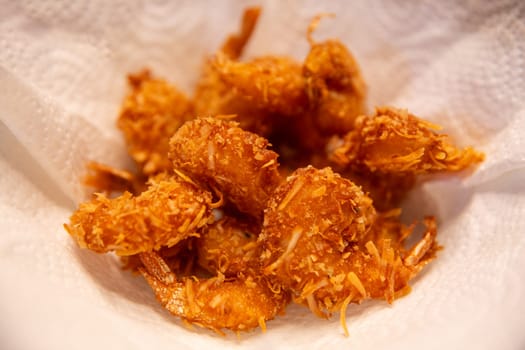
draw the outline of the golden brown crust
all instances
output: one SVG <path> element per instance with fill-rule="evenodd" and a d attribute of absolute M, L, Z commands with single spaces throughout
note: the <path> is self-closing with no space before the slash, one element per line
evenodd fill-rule
<path fill-rule="evenodd" d="M 232 216 L 226 216 L 202 229 L 200 235 L 196 240 L 196 247 L 199 265 L 211 273 L 215 274 L 219 272 L 223 274 L 227 277 L 234 277 L 244 273 L 245 274 L 256 275 L 255 271 L 259 270 L 260 264 L 259 260 L 260 250 L 257 239 L 260 230 L 259 225 L 245 221 L 247 220 L 242 221 Z"/>
<path fill-rule="evenodd" d="M 339 134 L 344 134 L 353 128 L 353 124 L 356 117 L 366 112 L 366 86 L 358 65 L 352 55 L 342 43 L 336 40 L 328 40 L 321 43 L 313 43 L 303 66 L 303 75 L 305 79 L 309 103 L 314 112 L 313 117 L 322 134 L 326 135 Z"/>
<path fill-rule="evenodd" d="M 271 113 L 287 116 L 297 116 L 303 113 L 307 105 L 307 97 L 305 91 L 305 83 L 301 71 L 301 65 L 286 57 L 268 56 L 258 57 L 248 62 L 237 62 L 230 60 L 223 56 L 218 56 L 214 66 L 219 73 L 221 78 L 227 85 L 236 90 L 243 96 L 259 108 Z"/>
<path fill-rule="evenodd" d="M 326 317 L 332 312 L 340 311 L 343 328 L 347 332 L 344 320 L 347 306 L 371 297 L 391 301 L 409 292 L 409 282 L 440 250 L 436 240 L 437 229 L 434 217 L 426 217 L 424 236 L 409 249 L 404 244 L 416 226 L 401 224 L 399 204 L 421 174 L 458 171 L 481 161 L 484 156 L 471 148 L 458 149 L 445 136 L 434 132 L 435 126 L 401 110 L 387 107 L 378 108 L 374 116 L 366 117 L 366 86 L 357 63 L 348 49 L 336 39 L 315 43 L 311 35 L 323 15 L 316 17 L 308 28 L 309 53 L 302 64 L 286 57 L 264 56 L 243 62 L 239 59 L 255 28 L 260 12 L 259 8 L 246 9 L 239 33 L 229 37 L 215 56 L 207 61 L 191 102 L 174 87 L 146 71 L 129 76 L 130 93 L 124 101 L 118 124 L 126 139 L 129 152 L 139 167 L 139 176 L 98 163 L 92 163 L 86 183 L 105 192 L 132 191 L 111 199 L 100 193 L 78 208 L 64 227 L 81 247 L 101 253 L 113 251 L 121 256 L 124 267 L 142 274 L 163 306 L 186 322 L 215 330 L 248 330 L 259 326 L 265 331 L 265 322 L 283 311 L 290 299 L 308 306 L 317 316 Z M 280 167 L 269 140 L 273 143 L 284 165 Z M 141 187 L 149 177 L 148 189 Z M 218 199 L 213 204 L 211 191 Z"/>
<path fill-rule="evenodd" d="M 330 312 L 340 309 L 349 302 L 356 302 L 368 298 L 384 298 L 391 302 L 420 268 L 420 262 L 429 260 L 428 254 L 435 249 L 435 224 L 429 222 L 428 234 L 416 252 L 410 251 L 410 261 L 402 259 L 405 252 L 400 246 L 406 235 L 405 229 L 400 223 L 386 224 L 383 218 L 375 223 L 376 215 L 370 199 L 354 184 L 334 173 L 328 168 L 320 170 L 309 168 L 299 169 L 276 189 L 268 204 L 264 220 L 263 230 L 259 238 L 263 248 L 262 259 L 265 274 L 273 276 L 287 289 L 291 291 L 295 301 L 307 304 L 313 312 L 322 317 L 326 316 L 322 310 Z M 391 243 L 392 237 L 396 239 L 395 245 Z"/>
<path fill-rule="evenodd" d="M 198 188 L 192 184 L 163 174 L 151 179 L 149 188 L 136 197 L 128 192 L 112 200 L 101 194 L 96 194 L 92 200 L 81 204 L 76 212 L 71 216 L 69 224 L 64 225 L 66 229 L 77 242 L 80 247 L 87 248 L 99 253 L 114 251 L 120 255 L 130 255 L 159 249 L 164 246 L 169 247 L 190 236 L 196 234 L 197 230 L 208 222 L 211 216 L 211 194 Z"/>
<path fill-rule="evenodd" d="M 294 293 L 296 297 L 302 295 L 305 289 L 311 288 L 315 281 L 321 282 L 342 259 L 341 255 L 352 242 L 356 242 L 366 235 L 375 218 L 375 211 L 370 200 L 359 188 L 349 181 L 332 172 L 330 168 L 319 170 L 312 167 L 308 167 L 297 170 L 276 189 L 269 202 L 265 214 L 262 233 L 259 238 L 263 247 L 262 259 L 265 273 L 275 276 L 283 285 Z"/>
<path fill-rule="evenodd" d="M 239 211 L 249 214 L 256 218 L 261 218 L 269 196 L 280 181 L 280 176 L 278 170 L 277 154 L 268 149 L 269 144 L 267 140 L 255 134 L 243 130 L 238 127 L 238 123 L 211 118 L 201 118 L 186 123 L 174 134 L 170 142 L 170 157 L 173 162 L 173 166 L 201 184 L 206 185 L 221 192 L 227 200 L 236 206 Z"/>
<path fill-rule="evenodd" d="M 247 8 L 244 13 L 239 33 L 231 35 L 223 44 L 217 55 L 206 60 L 205 64 L 200 77 L 197 83 L 193 98 L 195 115 L 201 117 L 221 115 L 235 115 L 235 120 L 239 122 L 241 129 L 254 132 L 262 136 L 268 136 L 273 129 L 274 117 L 270 115 L 263 109 L 257 107 L 249 97 L 246 97 L 223 79 L 219 70 L 218 60 L 229 60 L 236 61 L 242 54 L 243 49 L 250 39 L 260 14 L 260 8 Z"/>
<path fill-rule="evenodd" d="M 484 155 L 470 147 L 460 149 L 453 145 L 447 135 L 435 133 L 440 127 L 416 117 L 405 110 L 388 107 L 381 107 L 376 109 L 375 115 L 370 117 L 362 116 L 356 120 L 355 128 L 345 136 L 343 144 L 332 153 L 331 159 L 340 165 L 347 165 L 359 169 L 366 168 L 373 172 L 407 174 L 420 174 L 459 171 L 480 162 L 484 159 Z"/>
<path fill-rule="evenodd" d="M 289 300 L 287 294 L 273 288 L 271 283 L 263 277 L 246 276 L 230 280 L 225 279 L 222 275 L 206 279 L 200 279 L 194 276 L 177 279 L 161 258 L 153 253 L 140 255 L 146 268 L 141 271 L 144 277 L 154 291 L 159 302 L 171 313 L 193 324 L 212 329 L 220 333 L 222 329 L 229 329 L 235 331 L 248 330 L 260 326 L 264 332 L 266 328 L 265 321 L 272 319 L 283 310 Z"/>
<path fill-rule="evenodd" d="M 242 129 L 256 133 L 262 136 L 268 136 L 273 130 L 276 117 L 271 115 L 266 111 L 258 107 L 249 99 L 245 97 L 222 79 L 216 68 L 215 58 L 207 61 L 204 68 L 203 73 L 197 84 L 194 96 L 195 115 L 201 117 L 221 115 L 232 115 L 239 124 Z"/>
<path fill-rule="evenodd" d="M 117 125 L 124 134 L 129 153 L 137 163 L 141 171 L 147 176 L 162 172 L 171 170 L 171 163 L 167 156 L 169 139 L 183 122 L 193 117 L 192 104 L 185 95 L 162 79 L 153 78 L 149 71 L 145 70 L 129 77 L 131 91 L 123 103 Z"/>

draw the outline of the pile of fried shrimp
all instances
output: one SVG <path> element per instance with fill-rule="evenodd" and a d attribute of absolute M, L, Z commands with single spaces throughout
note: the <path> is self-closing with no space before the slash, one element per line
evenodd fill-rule
<path fill-rule="evenodd" d="M 265 56 L 242 60 L 242 52 L 257 24 L 260 8 L 245 9 L 238 34 L 231 35 L 214 55 L 207 59 L 191 98 L 169 83 L 146 70 L 129 76 L 129 93 L 123 103 L 117 124 L 124 136 L 129 153 L 138 168 L 133 172 L 94 162 L 90 162 L 85 183 L 97 191 L 90 200 L 81 204 L 64 227 L 79 246 L 100 253 L 112 252 L 121 257 L 124 268 L 142 275 L 163 307 L 186 323 L 208 328 L 222 334 L 224 330 L 239 332 L 259 327 L 265 332 L 266 322 L 283 313 L 288 303 L 302 304 L 322 319 L 340 311 L 342 329 L 348 335 L 345 317 L 347 305 L 369 299 L 383 299 L 390 303 L 410 292 L 409 282 L 433 259 L 441 248 L 436 240 L 437 230 L 435 217 L 428 216 L 408 225 L 400 221 L 401 202 L 416 183 L 431 180 L 433 174 L 454 173 L 475 167 L 485 156 L 471 147 L 459 148 L 444 134 L 439 133 L 440 126 L 423 120 L 404 109 L 386 106 L 368 112 L 366 106 L 367 88 L 358 64 L 348 49 L 339 40 L 314 41 L 311 36 L 323 14 L 315 17 L 307 29 L 309 51 L 302 63 L 287 57 Z M 417 231 L 410 247 L 405 242 Z"/>

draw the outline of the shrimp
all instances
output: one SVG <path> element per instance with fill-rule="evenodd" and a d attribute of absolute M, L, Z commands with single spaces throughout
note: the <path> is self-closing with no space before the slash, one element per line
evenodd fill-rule
<path fill-rule="evenodd" d="M 308 100 L 313 110 L 312 117 L 322 133 L 329 136 L 335 134 L 343 134 L 352 129 L 355 118 L 366 111 L 366 99 L 367 89 L 358 64 L 348 49 L 339 40 L 329 40 L 319 43 L 315 43 L 311 36 L 323 14 L 313 19 L 308 29 L 307 37 L 311 47 L 309 52 L 303 64 L 303 74 L 306 84 L 306 89 L 308 96 Z"/>
<path fill-rule="evenodd" d="M 259 260 L 260 250 L 257 239 L 260 229 L 256 224 L 240 220 L 232 216 L 223 216 L 225 217 L 202 229 L 200 235 L 196 240 L 196 247 L 199 265 L 212 273 L 220 272 L 227 277 L 232 277 L 244 273 L 249 270 L 253 271 L 258 269 L 260 264 Z"/>
<path fill-rule="evenodd" d="M 192 103 L 184 94 L 163 80 L 153 78 L 149 71 L 145 70 L 135 75 L 130 75 L 128 79 L 132 90 L 125 100 L 117 122 L 118 127 L 124 134 L 129 153 L 136 162 L 144 175 L 148 176 L 165 171 L 171 171 L 171 163 L 167 156 L 169 139 L 176 130 L 187 120 L 193 118 Z"/>
<path fill-rule="evenodd" d="M 127 192 L 116 198 L 110 199 L 102 194 L 96 194 L 92 200 L 81 204 L 76 212 L 70 218 L 70 223 L 63 225 L 69 234 L 74 238 L 80 247 L 87 248 L 99 253 L 114 251 L 119 255 L 132 255 L 137 253 L 158 250 L 163 247 L 170 247 L 191 236 L 197 234 L 198 229 L 204 226 L 213 219 L 211 212 L 213 206 L 211 194 L 197 187 L 194 184 L 162 174 L 149 179 L 149 188 L 136 197 Z"/>
<path fill-rule="evenodd" d="M 211 329 L 221 334 L 223 329 L 229 329 L 234 331 L 249 330 L 260 326 L 264 332 L 266 328 L 266 321 L 270 320 L 283 311 L 289 300 L 288 296 L 277 287 L 277 290 L 265 277 L 247 276 L 226 280 L 222 274 L 206 279 L 200 279 L 195 276 L 178 278 L 170 269 L 161 257 L 155 253 L 141 253 L 141 259 L 146 269 L 139 269 L 146 280 L 153 290 L 159 302 L 171 313 L 192 324 Z"/>
<path fill-rule="evenodd" d="M 284 57 L 268 56 L 258 57 L 248 62 L 237 62 L 230 60 L 223 56 L 218 56 L 215 65 L 220 75 L 227 85 L 235 89 L 250 100 L 256 106 L 268 112 L 284 116 L 297 116 L 304 113 L 307 97 L 305 91 L 305 83 L 301 71 L 301 65 L 290 58 Z"/>
<path fill-rule="evenodd" d="M 255 107 L 253 102 L 246 98 L 241 94 L 223 81 L 216 69 L 214 60 L 209 60 L 205 66 L 203 75 L 198 82 L 194 97 L 195 105 L 195 114 L 199 117 L 221 115 L 235 115 L 235 120 L 239 122 L 239 126 L 244 130 L 256 133 L 262 136 L 269 136 L 275 128 L 275 118 L 262 109 Z"/>
<path fill-rule="evenodd" d="M 170 141 L 170 157 L 173 162 L 174 167 L 198 182 L 216 189 L 223 193 L 225 198 L 240 211 L 256 218 L 261 218 L 268 199 L 273 190 L 279 183 L 281 179 L 278 170 L 277 154 L 268 149 L 269 145 L 267 140 L 255 134 L 243 130 L 238 127 L 238 123 L 214 118 L 200 118 L 186 123 L 174 134 Z"/>
<path fill-rule="evenodd" d="M 222 57 L 222 60 L 230 61 L 235 61 L 239 59 L 255 28 L 260 14 L 260 8 L 255 7 L 246 9 L 243 16 L 239 33 L 229 36 L 215 57 L 206 60 L 201 76 L 197 83 L 193 98 L 195 115 L 199 117 L 221 115 L 236 115 L 236 119 L 242 129 L 256 133 L 262 136 L 268 136 L 274 128 L 274 118 L 268 114 L 265 110 L 255 107 L 252 101 L 223 80 L 218 69 L 218 57 Z"/>
<path fill-rule="evenodd" d="M 406 174 L 422 174 L 459 171 L 484 160 L 484 155 L 470 147 L 460 149 L 453 145 L 446 135 L 434 132 L 441 127 L 420 119 L 404 110 L 387 107 L 381 107 L 376 109 L 375 115 L 370 117 L 362 116 L 356 119 L 355 129 L 345 135 L 343 143 L 333 151 L 330 157 L 337 164 L 349 166 L 356 169 L 366 169 L 372 172 Z"/>
<path fill-rule="evenodd" d="M 428 262 L 435 249 L 436 228 L 433 219 L 427 219 L 427 231 L 423 239 L 404 256 L 404 250 L 398 247 L 407 234 L 400 225 L 394 227 L 398 230 L 389 236 L 382 229 L 391 227 L 382 223 L 386 220 L 378 219 L 371 200 L 353 183 L 332 172 L 330 168 L 318 169 L 308 167 L 297 170 L 276 189 L 269 202 L 264 218 L 263 228 L 259 237 L 262 247 L 261 256 L 265 275 L 274 277 L 283 287 L 291 292 L 296 302 L 308 305 L 312 312 L 321 317 L 328 317 L 328 313 L 345 308 L 349 302 L 358 302 L 367 298 L 383 298 L 390 302 L 400 293 L 406 290 L 408 281 Z M 390 243 L 395 237 L 395 244 Z"/>

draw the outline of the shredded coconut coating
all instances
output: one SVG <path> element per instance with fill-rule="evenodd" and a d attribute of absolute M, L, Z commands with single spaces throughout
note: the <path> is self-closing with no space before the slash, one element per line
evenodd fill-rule
<path fill-rule="evenodd" d="M 484 159 L 484 155 L 470 147 L 460 149 L 453 145 L 446 134 L 439 134 L 434 131 L 441 128 L 416 117 L 405 110 L 388 107 L 381 107 L 376 109 L 375 115 L 370 117 L 362 116 L 356 119 L 355 128 L 345 136 L 343 144 L 331 153 L 331 159 L 340 165 L 348 165 L 355 168 L 365 168 L 373 172 L 408 174 L 421 174 L 459 171 L 480 162 Z"/>
<path fill-rule="evenodd" d="M 272 319 L 283 311 L 289 300 L 288 295 L 280 290 L 276 290 L 270 282 L 263 277 L 257 277 L 247 276 L 235 279 L 226 279 L 221 275 L 205 279 L 200 279 L 194 276 L 177 279 L 160 257 L 152 253 L 140 254 L 146 269 L 141 270 L 144 277 L 153 290 L 159 302 L 171 313 L 192 324 L 212 329 L 222 334 L 222 329 L 227 329 L 235 331 L 246 331 L 260 326 L 265 332 L 266 328 L 265 322 Z"/>
<path fill-rule="evenodd" d="M 250 131 L 258 134 L 262 136 L 268 136 L 274 130 L 276 117 L 270 114 L 244 95 L 222 80 L 219 73 L 216 68 L 216 58 L 208 60 L 204 67 L 202 75 L 197 83 L 194 98 L 195 115 L 201 117 L 221 115 L 235 115 L 235 121 L 239 122 L 239 126 L 244 130 Z"/>
<path fill-rule="evenodd" d="M 201 184 L 206 185 L 221 192 L 227 200 L 237 207 L 239 211 L 246 213 L 256 218 L 261 218 L 268 199 L 273 190 L 279 183 L 281 178 L 278 169 L 277 154 L 268 149 L 269 145 L 267 140 L 255 134 L 243 130 L 238 127 L 238 123 L 211 118 L 202 118 L 185 123 L 173 136 L 170 142 L 170 157 L 175 167 Z"/>
<path fill-rule="evenodd" d="M 250 100 L 255 105 L 269 113 L 274 113 L 286 116 L 296 116 L 302 114 L 307 107 L 307 97 L 305 91 L 305 82 L 302 76 L 302 69 L 300 64 L 287 57 L 269 56 L 258 57 L 246 62 L 236 62 L 219 55 L 215 64 L 221 78 L 229 86 L 235 89 Z"/>
<path fill-rule="evenodd" d="M 124 101 L 117 124 L 119 128 L 124 134 L 129 153 L 139 166 L 140 170 L 147 176 L 161 172 L 171 170 L 171 163 L 167 156 L 169 139 L 182 124 L 193 117 L 192 103 L 182 92 L 162 79 L 155 79 L 147 70 L 134 75 L 129 75 L 129 82 L 131 91 Z"/>
<path fill-rule="evenodd" d="M 260 14 L 260 8 L 255 7 L 245 10 L 239 32 L 228 37 L 217 54 L 213 57 L 206 60 L 200 77 L 197 83 L 193 98 L 195 115 L 199 117 L 222 115 L 235 115 L 235 120 L 239 122 L 242 129 L 256 133 L 262 136 L 268 136 L 274 128 L 276 117 L 270 114 L 264 109 L 257 106 L 249 96 L 245 96 L 233 86 L 222 79 L 218 63 L 219 59 L 235 61 L 239 59 L 255 28 Z"/>
<path fill-rule="evenodd" d="M 225 217 L 204 228 L 196 240 L 196 247 L 199 265 L 212 273 L 220 272 L 227 277 L 234 276 L 251 271 L 255 271 L 259 269 L 259 264 L 260 247 L 257 241 L 257 237 L 260 231 L 259 225 L 245 221 L 243 221 L 231 216 L 225 216 Z"/>
<path fill-rule="evenodd" d="M 319 43 L 312 43 L 310 51 L 303 64 L 303 75 L 305 79 L 309 102 L 314 111 L 313 118 L 322 133 L 326 135 L 343 134 L 352 129 L 356 117 L 366 112 L 366 86 L 358 65 L 351 53 L 342 43 L 336 40 L 329 40 Z"/>
<path fill-rule="evenodd" d="M 210 207 L 212 198 L 211 194 L 187 182 L 182 181 L 176 178 L 160 175 L 150 180 L 149 188 L 136 197 L 127 192 L 117 198 L 111 199 L 102 194 L 96 194 L 92 200 L 81 204 L 78 209 L 70 218 L 70 223 L 63 226 L 82 248 L 87 248 L 99 253 L 113 251 L 120 255 L 130 255 L 142 252 L 146 252 L 172 246 L 184 239 L 196 234 L 198 229 L 206 225 L 212 216 Z"/>
<path fill-rule="evenodd" d="M 421 246 L 417 253 L 409 252 L 412 260 L 410 264 L 401 258 L 404 253 L 397 242 L 402 242 L 406 235 L 401 236 L 401 224 L 394 225 L 395 230 L 383 232 L 383 228 L 389 228 L 382 219 L 375 224 L 376 215 L 370 199 L 354 184 L 334 173 L 328 168 L 318 170 L 312 167 L 299 169 L 277 188 L 270 200 L 265 215 L 262 233 L 259 237 L 263 250 L 261 257 L 266 275 L 273 276 L 287 289 L 291 291 L 296 302 L 306 304 L 317 316 L 326 317 L 325 311 L 331 312 L 340 310 L 349 296 L 348 302 L 356 302 L 368 298 L 383 298 L 391 302 L 399 291 L 406 287 L 408 280 L 421 268 L 419 264 L 430 250 L 434 249 L 435 225 L 429 222 L 429 233 L 424 240 L 429 244 Z M 369 244 L 367 249 L 365 244 L 368 240 L 378 244 L 375 250 Z M 395 236 L 396 244 L 386 243 Z"/>
<path fill-rule="evenodd" d="M 306 34 L 310 49 L 303 61 L 277 56 L 264 56 L 242 60 L 241 56 L 255 29 L 261 8 L 253 7 L 245 10 L 238 32 L 228 37 L 214 56 L 207 59 L 191 99 L 164 80 L 154 77 L 146 70 L 128 77 L 130 92 L 123 102 L 118 121 L 130 154 L 139 167 L 136 174 L 91 161 L 85 184 L 101 191 L 74 212 L 65 228 L 79 246 L 100 253 L 114 252 L 121 257 L 124 268 L 142 274 L 164 308 L 187 323 L 211 329 L 222 335 L 225 329 L 238 332 L 260 327 L 265 332 L 267 321 L 282 313 L 290 300 L 306 306 L 317 316 L 325 318 L 338 311 L 344 332 L 347 336 L 346 313 L 348 305 L 368 299 L 383 299 L 390 303 L 410 292 L 409 283 L 436 255 L 441 248 L 436 241 L 437 230 L 435 217 L 425 217 L 421 239 L 411 238 L 417 223 L 408 226 L 401 223 L 399 205 L 416 181 L 428 179 L 425 174 L 460 171 L 483 161 L 484 155 L 470 147 L 460 149 L 444 134 L 437 133 L 440 127 L 425 121 L 401 109 L 380 106 L 371 117 L 366 115 L 367 87 L 360 69 L 351 52 L 337 39 L 314 42 L 312 35 L 320 20 L 330 14 L 320 14 L 311 21 Z"/>

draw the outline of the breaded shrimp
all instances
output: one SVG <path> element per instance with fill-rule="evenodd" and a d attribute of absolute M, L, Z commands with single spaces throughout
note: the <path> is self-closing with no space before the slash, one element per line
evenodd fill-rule
<path fill-rule="evenodd" d="M 278 170 L 277 154 L 268 149 L 269 144 L 267 140 L 255 134 L 243 130 L 238 127 L 238 123 L 214 118 L 202 118 L 187 122 L 174 134 L 170 142 L 170 158 L 173 162 L 174 167 L 199 183 L 220 191 L 229 202 L 236 206 L 239 211 L 249 214 L 255 218 L 261 218 L 268 199 L 273 190 L 279 183 L 281 179 Z"/>
<path fill-rule="evenodd" d="M 356 117 L 366 112 L 366 86 L 359 67 L 356 61 L 348 49 L 339 40 L 328 40 L 316 44 L 311 37 L 313 31 L 317 25 L 322 15 L 315 17 L 309 27 L 307 36 L 311 47 L 303 65 L 303 73 L 306 83 L 306 89 L 310 106 L 314 110 L 313 117 L 321 132 L 326 135 L 339 134 L 344 134 L 353 128 L 353 124 Z"/>
<path fill-rule="evenodd" d="M 262 136 L 269 136 L 274 129 L 275 117 L 270 115 L 262 109 L 256 107 L 253 102 L 246 98 L 241 94 L 223 81 L 215 67 L 214 60 L 210 59 L 206 64 L 204 68 L 204 72 L 197 84 L 194 97 L 195 115 L 200 117 L 220 115 L 235 115 L 235 121 L 239 122 L 239 126 L 244 130 L 256 133 Z"/>
<path fill-rule="evenodd" d="M 268 138 L 279 147 L 284 144 L 295 150 L 309 153 L 323 148 L 327 138 L 321 135 L 310 110 L 306 93 L 305 81 L 302 76 L 300 64 L 288 58 L 282 57 L 259 57 L 247 62 L 238 62 L 218 56 L 210 69 L 215 69 L 221 82 L 217 84 L 223 89 L 219 98 L 211 99 L 217 105 L 211 106 L 210 101 L 207 105 L 217 112 L 235 114 L 242 128 Z"/>
<path fill-rule="evenodd" d="M 215 63 L 215 67 L 219 73 L 221 78 L 230 88 L 235 89 L 257 107 L 265 111 L 285 116 L 298 116 L 305 112 L 307 104 L 307 98 L 301 65 L 290 58 L 273 56 L 258 57 L 247 62 L 236 62 L 219 55 Z"/>
<path fill-rule="evenodd" d="M 367 169 L 373 172 L 405 174 L 420 174 L 459 171 L 480 162 L 484 159 L 484 155 L 470 147 L 460 149 L 453 145 L 447 136 L 443 134 L 438 134 L 433 130 L 439 130 L 440 127 L 420 119 L 404 110 L 387 107 L 381 107 L 376 109 L 375 115 L 370 117 L 362 116 L 356 119 L 355 128 L 344 137 L 343 144 L 331 153 L 331 159 L 341 165 L 346 165 L 358 169 Z"/>
<path fill-rule="evenodd" d="M 420 263 L 426 260 L 426 254 L 434 248 L 435 224 L 429 219 L 427 233 L 424 239 L 411 250 L 406 258 L 401 258 L 404 251 L 397 249 L 398 245 L 387 243 L 391 238 L 382 240 L 385 235 L 381 230 L 376 236 L 373 232 L 376 215 L 370 199 L 354 184 L 334 173 L 328 168 L 318 170 L 312 167 L 299 169 L 275 190 L 266 208 L 262 233 L 259 237 L 263 250 L 262 254 L 263 270 L 266 275 L 273 276 L 287 289 L 291 291 L 296 302 L 306 303 L 315 314 L 325 317 L 324 309 L 329 312 L 341 309 L 350 302 L 357 302 L 366 298 L 384 298 L 391 302 L 396 293 L 404 289 L 409 279 L 420 270 Z M 365 243 L 369 238 L 378 236 L 380 250 L 372 243 Z"/>
<path fill-rule="evenodd" d="M 119 128 L 124 134 L 129 153 L 139 166 L 140 170 L 147 176 L 161 172 L 171 170 L 171 163 L 167 157 L 169 139 L 179 126 L 193 117 L 192 104 L 184 94 L 162 79 L 153 78 L 149 71 L 145 70 L 135 75 L 130 75 L 128 79 L 131 88 L 131 92 L 124 101 L 117 124 Z"/>
<path fill-rule="evenodd" d="M 240 220 L 232 216 L 226 216 L 202 229 L 200 235 L 196 240 L 195 248 L 197 251 L 199 265 L 214 274 L 218 272 L 223 274 L 227 277 L 233 277 L 250 270 L 258 270 L 260 264 L 259 259 L 260 251 L 257 239 L 260 229 L 256 224 Z"/>
<path fill-rule="evenodd" d="M 238 121 L 242 129 L 256 133 L 262 136 L 268 136 L 273 129 L 274 118 L 262 109 L 256 107 L 252 101 L 234 88 L 223 80 L 220 73 L 217 68 L 217 57 L 219 56 L 226 60 L 236 60 L 240 57 L 245 46 L 248 42 L 255 28 L 260 12 L 260 8 L 248 8 L 244 13 L 239 33 L 231 35 L 223 44 L 218 53 L 212 58 L 207 59 L 203 68 L 201 76 L 198 80 L 193 98 L 195 115 L 200 117 L 220 115 L 236 115 L 235 121 Z"/>
<path fill-rule="evenodd" d="M 162 247 L 170 247 L 191 236 L 197 234 L 197 230 L 212 220 L 211 209 L 211 194 L 188 182 L 162 174 L 149 179 L 149 188 L 136 197 L 128 192 L 112 200 L 101 194 L 96 194 L 92 200 L 81 204 L 76 212 L 71 216 L 69 224 L 63 226 L 77 242 L 80 247 L 87 248 L 99 253 L 114 251 L 119 255 L 128 255 L 160 249 Z"/>
<path fill-rule="evenodd" d="M 169 312 L 195 325 L 212 329 L 221 334 L 223 329 L 229 329 L 234 331 L 249 330 L 260 326 L 264 332 L 266 328 L 266 321 L 270 320 L 283 311 L 289 299 L 287 294 L 275 288 L 263 276 L 247 276 L 230 280 L 221 275 L 205 279 L 200 279 L 194 276 L 179 278 L 172 272 L 160 256 L 154 253 L 142 253 L 141 258 L 145 268 L 141 270 L 144 277 L 155 293 L 158 300 Z"/>

